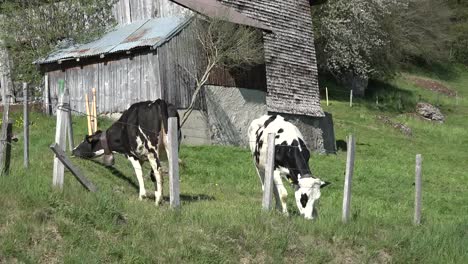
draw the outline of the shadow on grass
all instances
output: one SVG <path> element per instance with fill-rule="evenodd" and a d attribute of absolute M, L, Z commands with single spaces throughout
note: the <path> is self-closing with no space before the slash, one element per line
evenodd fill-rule
<path fill-rule="evenodd" d="M 363 99 L 367 108 L 376 109 L 387 112 L 413 112 L 418 99 L 416 95 L 412 91 L 404 90 L 392 84 L 385 82 L 377 80 L 370 80 L 366 93 L 365 97 Z"/>
<path fill-rule="evenodd" d="M 448 81 L 452 81 L 457 79 L 461 76 L 458 70 L 457 72 L 457 67 L 450 63 L 434 63 L 430 64 L 424 63 L 418 63 L 419 66 L 407 66 L 403 69 L 410 74 L 423 75 L 432 77 L 436 77 L 441 80 Z"/>
<path fill-rule="evenodd" d="M 401 89 L 393 84 L 387 82 L 376 80 L 370 80 L 364 96 L 360 98 L 354 97 L 354 102 L 359 103 L 371 109 L 389 112 L 412 112 L 417 102 L 417 96 L 411 91 Z M 320 85 L 321 89 L 320 90 L 321 98 L 325 98 L 326 94 L 325 87 L 328 88 L 329 99 L 344 102 L 349 102 L 350 98 L 350 91 L 345 88 L 331 77 L 329 76 L 323 76 Z"/>
<path fill-rule="evenodd" d="M 184 194 L 180 194 L 180 200 L 185 202 L 189 202 L 206 201 L 214 201 L 215 199 L 213 196 L 202 194 L 188 195 Z M 166 195 L 163 199 L 164 201 L 169 202 L 170 198 L 167 196 Z"/>
<path fill-rule="evenodd" d="M 108 167 L 106 166 L 100 162 L 95 160 L 89 160 L 92 162 L 104 168 L 110 172 L 115 176 L 125 181 L 129 184 L 135 189 L 138 190 L 139 186 L 128 177 L 124 174 L 114 167 Z M 212 196 L 201 194 L 192 195 L 180 194 L 180 200 L 186 202 L 208 201 L 211 201 L 216 199 Z M 154 192 L 147 190 L 146 199 L 155 199 Z M 164 201 L 169 202 L 169 197 L 165 196 L 163 199 Z"/>
<path fill-rule="evenodd" d="M 98 165 L 107 170 L 115 176 L 120 179 L 125 181 L 133 187 L 134 189 L 139 190 L 139 186 L 128 177 L 120 171 L 114 167 L 110 167 L 106 166 L 100 162 L 95 160 L 90 159 L 88 160 Z"/>

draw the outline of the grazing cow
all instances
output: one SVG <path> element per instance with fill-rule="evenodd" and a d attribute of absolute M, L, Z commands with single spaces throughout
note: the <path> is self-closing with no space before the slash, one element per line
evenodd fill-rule
<path fill-rule="evenodd" d="M 279 115 L 265 115 L 255 120 L 253 120 L 248 130 L 250 148 L 254 157 L 257 171 L 263 186 L 267 151 L 267 138 L 269 133 L 276 133 L 275 144 L 274 177 L 274 191 L 277 207 L 282 209 L 283 213 L 288 214 L 286 204 L 287 192 L 282 182 L 282 176 L 286 179 L 293 185 L 295 192 L 296 204 L 301 214 L 307 219 L 313 219 L 317 214 L 315 206 L 321 194 L 320 188 L 329 184 L 317 178 L 313 177 L 308 164 L 310 153 L 306 146 L 302 136 L 297 127 Z"/>
<path fill-rule="evenodd" d="M 144 186 L 142 167 L 142 163 L 147 160 L 149 161 L 152 169 L 150 175 L 155 187 L 155 199 L 156 205 L 160 204 L 162 200 L 163 180 L 161 176 L 160 152 L 164 149 L 169 157 L 167 146 L 168 117 L 177 117 L 179 134 L 178 137 L 179 143 L 181 138 L 179 116 L 175 106 L 167 103 L 163 100 L 159 99 L 155 101 L 140 102 L 131 105 L 129 109 L 124 112 L 118 121 L 113 124 L 104 132 L 98 131 L 91 135 L 85 137 L 84 141 L 77 146 L 72 152 L 74 156 L 85 158 L 92 158 L 104 155 L 104 163 L 108 166 L 113 165 L 113 153 L 120 153 L 125 155 L 128 160 L 132 163 L 139 183 L 139 199 L 142 200 L 146 195 L 146 190 Z"/>

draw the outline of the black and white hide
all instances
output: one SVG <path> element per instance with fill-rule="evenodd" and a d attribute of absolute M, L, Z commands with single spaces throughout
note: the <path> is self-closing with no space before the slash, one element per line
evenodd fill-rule
<path fill-rule="evenodd" d="M 119 120 L 114 123 L 105 131 L 98 131 L 90 136 L 86 136 L 83 142 L 78 145 L 72 152 L 74 156 L 88 159 L 98 157 L 103 155 L 103 161 L 108 166 L 113 165 L 113 153 L 122 153 L 132 163 L 139 183 L 139 199 L 142 200 L 146 195 L 146 190 L 144 186 L 142 166 L 144 161 L 149 161 L 152 169 L 150 175 L 155 187 L 155 199 L 156 205 L 160 204 L 162 200 L 163 180 L 161 174 L 161 169 L 160 154 L 164 150 L 169 158 L 168 147 L 168 140 L 167 136 L 168 130 L 168 118 L 176 116 L 178 121 L 179 143 L 181 138 L 179 116 L 175 106 L 167 103 L 163 100 L 159 99 L 155 101 L 148 101 L 136 103 L 123 113 Z"/>
<path fill-rule="evenodd" d="M 267 151 L 267 138 L 269 133 L 276 133 L 275 144 L 274 175 L 274 193 L 276 200 L 277 207 L 281 209 L 284 214 L 288 214 L 287 205 L 287 190 L 283 185 L 282 178 L 288 180 L 292 185 L 295 191 L 295 198 L 297 206 L 301 214 L 307 219 L 313 219 L 318 215 L 315 207 L 321 195 L 321 188 L 329 184 L 313 176 L 308 164 L 310 156 L 310 153 L 306 146 L 302 135 L 296 126 L 289 122 L 279 115 L 265 115 L 257 119 L 253 120 L 249 127 L 248 132 L 250 147 L 256 165 L 257 171 L 263 186 Z"/>

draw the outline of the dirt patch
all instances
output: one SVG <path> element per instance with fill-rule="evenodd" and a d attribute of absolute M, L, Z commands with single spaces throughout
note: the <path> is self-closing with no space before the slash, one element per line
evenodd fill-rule
<path fill-rule="evenodd" d="M 376 257 L 373 262 L 370 263 L 383 264 L 392 263 L 392 256 L 386 251 L 382 249 L 377 252 Z"/>
<path fill-rule="evenodd" d="M 410 76 L 406 78 L 417 86 L 422 88 L 428 90 L 438 93 L 453 97 L 457 96 L 456 95 L 456 92 L 445 85 L 439 82 L 430 79 L 426 79 L 418 77 L 412 76 Z"/>

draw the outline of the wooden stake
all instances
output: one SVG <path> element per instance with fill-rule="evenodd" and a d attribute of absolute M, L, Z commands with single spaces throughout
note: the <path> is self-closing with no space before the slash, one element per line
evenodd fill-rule
<path fill-rule="evenodd" d="M 353 90 L 351 90 L 350 93 L 350 107 L 352 107 L 353 103 Z"/>
<path fill-rule="evenodd" d="M 176 208 L 180 207 L 180 201 L 179 178 L 179 174 L 178 151 L 179 144 L 178 139 L 178 125 L 177 118 L 171 117 L 168 121 L 168 135 L 169 155 L 168 159 L 169 163 L 169 174 L 170 196 L 170 205 L 172 208 Z"/>
<path fill-rule="evenodd" d="M 27 168 L 29 167 L 29 118 L 28 97 L 28 87 L 27 83 L 23 83 L 23 100 L 24 110 L 23 117 L 24 137 L 24 167 Z"/>
<path fill-rule="evenodd" d="M 415 205 L 414 220 L 414 224 L 418 226 L 421 222 L 421 213 L 422 195 L 421 191 L 422 185 L 422 158 L 421 154 L 417 154 L 416 157 L 415 179 Z"/>
<path fill-rule="evenodd" d="M 97 130 L 98 124 L 97 117 L 96 100 L 96 89 L 94 88 L 92 89 L 93 101 L 92 108 L 93 114 L 92 112 L 93 120 L 93 125 L 94 125 L 93 129 L 93 133 L 95 133 Z"/>
<path fill-rule="evenodd" d="M 89 103 L 88 94 L 85 94 L 85 102 L 86 106 L 85 104 L 87 118 L 88 130 L 88 135 L 92 135 L 93 134 L 91 124 L 91 115 L 89 107 Z"/>
<path fill-rule="evenodd" d="M 326 103 L 328 107 L 329 105 L 329 100 L 328 93 L 328 89 L 326 86 Z"/>
<path fill-rule="evenodd" d="M 349 220 L 350 215 L 351 193 L 352 180 L 354 169 L 355 144 L 355 140 L 353 136 L 354 135 L 349 135 L 348 142 L 347 163 L 346 168 L 346 172 L 344 188 L 343 202 L 342 219 L 343 223 L 347 223 Z"/>
<path fill-rule="evenodd" d="M 273 186 L 274 182 L 273 179 L 274 169 L 275 147 L 275 139 L 276 133 L 269 133 L 267 140 L 267 157 L 265 169 L 264 188 L 262 204 L 263 210 L 267 211 L 271 210 L 272 204 L 272 198 Z"/>
<path fill-rule="evenodd" d="M 62 164 L 71 172 L 84 188 L 91 192 L 96 192 L 97 189 L 95 185 L 86 178 L 77 167 L 75 167 L 67 157 L 65 153 L 57 143 L 52 144 L 50 147 Z"/>

